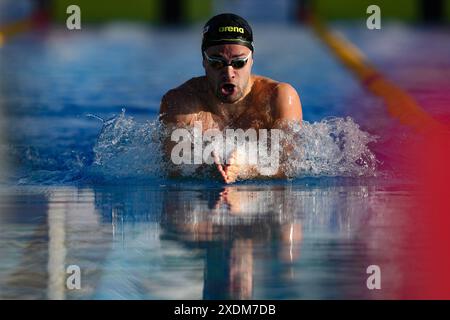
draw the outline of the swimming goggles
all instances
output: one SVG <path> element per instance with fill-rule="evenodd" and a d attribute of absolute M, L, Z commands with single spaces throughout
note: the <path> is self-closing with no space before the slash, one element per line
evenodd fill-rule
<path fill-rule="evenodd" d="M 208 62 L 211 67 L 217 70 L 227 66 L 231 66 L 235 69 L 240 69 L 244 67 L 248 61 L 249 58 L 251 54 L 251 51 L 248 56 L 244 58 L 239 58 L 233 59 L 229 64 L 225 59 L 213 57 L 215 58 L 213 58 L 208 56 L 206 52 L 207 51 L 204 51 L 204 55 Z"/>

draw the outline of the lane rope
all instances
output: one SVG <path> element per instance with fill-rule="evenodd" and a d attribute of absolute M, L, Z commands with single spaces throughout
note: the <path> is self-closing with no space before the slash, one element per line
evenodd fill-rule
<path fill-rule="evenodd" d="M 309 24 L 315 32 L 318 37 L 329 47 L 334 54 L 352 73 L 356 75 L 362 85 L 375 95 L 383 98 L 385 105 L 390 116 L 399 120 L 400 123 L 411 127 L 420 132 L 431 130 L 435 130 L 448 132 L 448 128 L 433 118 L 406 92 L 388 79 L 380 72 L 376 68 L 361 51 L 341 34 L 329 29 L 323 22 L 313 15 L 309 15 L 307 19 Z"/>
<path fill-rule="evenodd" d="M 5 43 L 7 39 L 12 37 L 17 34 L 27 31 L 32 27 L 33 23 L 33 19 L 32 18 L 29 18 L 25 19 L 13 22 L 0 27 L 0 47 Z"/>

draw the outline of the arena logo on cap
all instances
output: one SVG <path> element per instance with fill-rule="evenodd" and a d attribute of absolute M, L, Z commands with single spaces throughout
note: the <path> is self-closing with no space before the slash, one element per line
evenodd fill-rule
<path fill-rule="evenodd" d="M 219 27 L 219 32 L 238 32 L 244 34 L 244 28 L 240 27 L 228 26 L 222 26 L 224 27 Z"/>

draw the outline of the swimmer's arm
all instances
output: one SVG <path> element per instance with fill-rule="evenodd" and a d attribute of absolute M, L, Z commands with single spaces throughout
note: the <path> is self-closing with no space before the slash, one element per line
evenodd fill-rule
<path fill-rule="evenodd" d="M 279 83 L 276 88 L 271 102 L 273 112 L 274 124 L 271 129 L 289 130 L 289 125 L 295 122 L 301 123 L 302 119 L 302 109 L 299 96 L 296 90 L 290 85 L 286 83 Z M 260 174 L 259 168 L 254 165 L 234 166 L 232 165 L 224 170 L 232 172 L 226 176 L 232 177 L 224 180 L 228 183 L 236 181 L 236 179 L 273 178 L 286 178 L 287 176 L 284 170 L 285 166 L 284 163 L 288 162 L 289 155 L 293 150 L 293 145 L 281 145 L 280 163 L 275 174 L 268 176 Z"/>
<path fill-rule="evenodd" d="M 272 129 L 289 130 L 289 125 L 293 122 L 297 122 L 301 124 L 302 120 L 302 107 L 300 98 L 295 88 L 294 88 L 289 84 L 285 83 L 281 83 L 276 87 L 273 99 L 274 120 L 275 119 Z M 279 171 L 272 177 L 286 178 L 286 174 L 284 170 L 285 166 L 284 163 L 288 161 L 289 154 L 293 151 L 294 147 L 291 144 L 281 146 L 280 162 Z"/>
<path fill-rule="evenodd" d="M 184 94 L 178 90 L 172 89 L 166 93 L 163 97 L 161 101 L 159 113 L 159 120 L 163 122 L 166 125 L 170 125 L 178 127 L 183 127 L 189 125 L 193 122 L 196 115 L 197 111 L 190 107 L 191 102 L 187 100 Z"/>
<path fill-rule="evenodd" d="M 172 148 L 178 143 L 171 140 L 171 135 L 174 129 L 187 126 L 193 121 L 195 114 L 187 112 L 186 101 L 183 101 L 183 95 L 177 90 L 169 90 L 163 97 L 161 101 L 159 115 L 159 120 L 166 126 L 167 134 L 164 138 L 162 144 L 164 159 L 164 161 L 168 164 L 169 176 L 175 177 L 180 176 L 179 168 L 172 164 L 171 157 Z"/>
<path fill-rule="evenodd" d="M 302 119 L 302 108 L 299 96 L 296 90 L 289 84 L 285 83 L 281 83 L 277 85 L 272 101 L 273 107 L 274 124 L 272 128 L 284 129 L 284 125 L 286 122 L 297 121 L 301 123 Z"/>

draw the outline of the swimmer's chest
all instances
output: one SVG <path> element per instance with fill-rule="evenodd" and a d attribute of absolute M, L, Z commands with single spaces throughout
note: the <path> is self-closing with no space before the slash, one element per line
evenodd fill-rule
<path fill-rule="evenodd" d="M 266 110 L 256 110 L 255 111 L 253 107 L 251 110 L 246 110 L 241 114 L 235 118 L 231 117 L 225 117 L 212 113 L 208 111 L 200 111 L 197 115 L 195 121 L 201 121 L 204 130 L 215 128 L 222 130 L 226 128 L 244 129 L 245 130 L 250 128 L 259 129 L 270 129 L 273 124 L 273 120 L 269 112 L 266 112 Z"/>
<path fill-rule="evenodd" d="M 221 115 L 210 112 L 205 106 L 201 106 L 203 110 L 197 114 L 196 121 L 201 121 L 204 129 L 215 128 L 222 130 L 225 128 L 238 128 L 246 130 L 250 128 L 259 129 L 271 129 L 274 121 L 272 116 L 271 107 L 268 101 L 263 101 L 259 100 L 252 103 L 248 106 L 238 115 L 234 117 Z"/>

